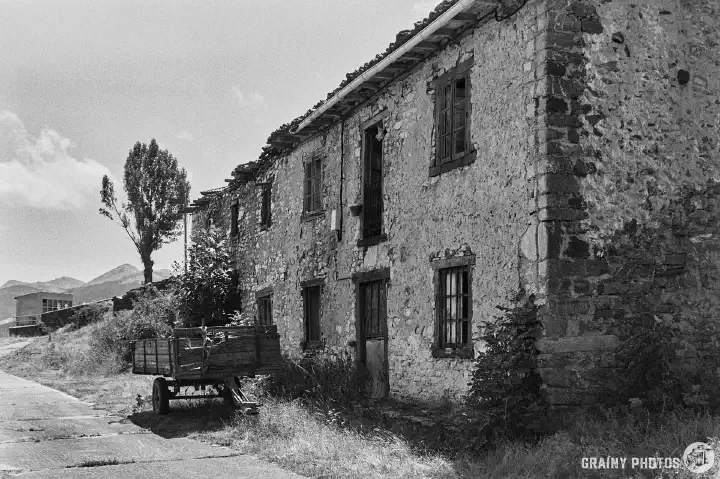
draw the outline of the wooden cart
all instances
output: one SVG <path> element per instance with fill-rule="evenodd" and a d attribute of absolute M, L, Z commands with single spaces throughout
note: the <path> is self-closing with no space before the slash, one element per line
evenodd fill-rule
<path fill-rule="evenodd" d="M 263 326 L 212 327 L 202 328 L 176 328 L 172 338 L 138 340 L 133 342 L 132 373 L 160 376 L 153 381 L 152 396 L 153 410 L 158 414 L 168 414 L 170 399 L 223 398 L 226 404 L 238 406 L 245 413 L 252 414 L 257 413 L 258 404 L 250 400 L 240 389 L 239 378 L 275 372 L 280 365 L 280 345 L 276 325 Z M 189 387 L 203 391 L 203 395 L 180 395 L 181 388 Z M 215 389 L 215 394 L 206 391 L 208 387 Z"/>

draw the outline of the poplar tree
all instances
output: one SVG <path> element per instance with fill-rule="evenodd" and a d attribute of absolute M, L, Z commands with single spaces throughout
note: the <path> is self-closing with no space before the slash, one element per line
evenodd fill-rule
<path fill-rule="evenodd" d="M 155 139 L 151 139 L 149 146 L 138 141 L 129 152 L 124 168 L 124 180 L 123 185 L 128 201 L 119 203 L 115 193 L 113 183 L 106 174 L 102 180 L 101 198 L 104 208 L 99 209 L 100 214 L 118 223 L 124 228 L 140 255 L 144 268 L 144 283 L 151 283 L 153 266 L 151 255 L 163 245 L 174 241 L 182 232 L 182 210 L 188 202 L 190 187 L 185 169 L 178 166 L 178 161 L 166 150 L 161 151 Z"/>

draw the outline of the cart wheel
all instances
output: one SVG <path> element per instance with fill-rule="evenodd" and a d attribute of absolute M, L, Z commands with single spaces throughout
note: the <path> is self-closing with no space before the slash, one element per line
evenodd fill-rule
<path fill-rule="evenodd" d="M 169 397 L 170 395 L 166 380 L 163 378 L 156 378 L 153 383 L 152 400 L 153 410 L 156 414 L 161 415 L 167 414 L 169 411 Z"/>

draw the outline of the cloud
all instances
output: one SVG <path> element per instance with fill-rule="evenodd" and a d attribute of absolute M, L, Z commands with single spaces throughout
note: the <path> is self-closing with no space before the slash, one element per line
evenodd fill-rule
<path fill-rule="evenodd" d="M 68 152 L 75 146 L 70 139 L 64 137 L 53 129 L 43 129 L 38 136 L 30 134 L 20 118 L 10 111 L 1 111 L 0 116 L 0 204 L 22 205 L 45 209 L 78 209 L 84 207 L 91 198 L 99 203 L 99 192 L 102 176 L 106 174 L 110 175 L 108 168 L 91 159 L 78 160 Z"/>
<path fill-rule="evenodd" d="M 191 133 L 187 131 L 183 131 L 183 132 L 176 134 L 175 133 L 175 137 L 181 140 L 186 141 L 194 141 L 194 137 Z"/>
<path fill-rule="evenodd" d="M 245 92 L 237 85 L 232 85 L 231 90 L 232 94 L 241 106 L 257 107 L 264 104 L 265 100 L 264 96 L 257 92 L 256 91 L 249 94 L 245 94 Z"/>

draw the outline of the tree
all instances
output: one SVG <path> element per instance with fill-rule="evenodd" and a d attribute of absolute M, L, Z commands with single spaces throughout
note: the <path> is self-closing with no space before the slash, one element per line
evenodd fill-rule
<path fill-rule="evenodd" d="M 106 208 L 100 208 L 99 212 L 122 226 L 134 244 L 143 262 L 145 283 L 151 283 L 153 262 L 151 258 L 152 253 L 162 246 L 175 240 L 181 232 L 180 211 L 188 201 L 190 188 L 185 168 L 179 168 L 176 159 L 166 150 L 161 150 L 153 138 L 148 145 L 137 142 L 130 151 L 124 167 L 124 190 L 128 199 L 127 203 L 118 204 L 112 181 L 105 175 L 102 180 L 101 200 Z"/>
<path fill-rule="evenodd" d="M 217 227 L 211 227 L 208 231 L 194 233 L 191 245 L 188 252 L 189 259 L 186 273 L 179 264 L 175 263 L 175 270 L 178 276 L 178 293 L 186 323 L 198 323 L 204 319 L 206 325 L 221 325 L 225 323 L 224 315 L 226 307 L 233 298 L 232 274 L 233 260 L 229 250 L 225 233 Z"/>

